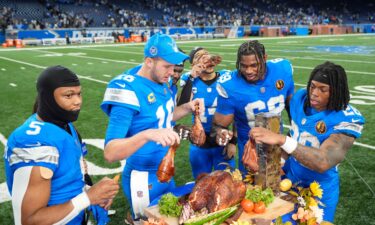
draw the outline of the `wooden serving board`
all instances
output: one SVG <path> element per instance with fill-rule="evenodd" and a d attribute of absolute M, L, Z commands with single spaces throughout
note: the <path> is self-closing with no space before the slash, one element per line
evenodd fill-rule
<path fill-rule="evenodd" d="M 159 212 L 159 208 L 158 205 L 154 205 L 154 206 L 149 207 L 144 210 L 145 211 L 145 215 L 148 217 L 160 219 L 162 219 L 169 225 L 178 225 L 178 218 L 176 217 L 169 217 L 165 215 L 161 215 Z"/>
<path fill-rule="evenodd" d="M 277 218 L 278 217 L 288 213 L 294 210 L 294 204 L 290 202 L 284 200 L 278 197 L 275 197 L 274 201 L 267 207 L 265 212 L 261 214 L 251 213 L 242 213 L 239 219 L 240 220 L 245 220 L 243 221 L 249 220 L 255 218 L 269 219 L 272 220 Z"/>
<path fill-rule="evenodd" d="M 245 220 L 243 221 L 254 219 L 252 218 L 274 219 L 278 217 L 293 211 L 294 207 L 294 204 L 281 199 L 279 197 L 275 197 L 274 201 L 267 207 L 265 212 L 261 214 L 243 212 L 240 217 L 239 220 Z M 145 209 L 145 213 L 147 217 L 157 218 L 158 219 L 162 219 L 169 225 L 178 225 L 178 218 L 174 217 L 168 217 L 159 213 L 159 209 L 157 205 L 153 206 Z"/>

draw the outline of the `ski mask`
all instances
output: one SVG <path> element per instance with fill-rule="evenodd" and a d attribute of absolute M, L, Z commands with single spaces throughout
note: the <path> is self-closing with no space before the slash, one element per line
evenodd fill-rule
<path fill-rule="evenodd" d="M 79 110 L 75 111 L 68 111 L 60 107 L 57 103 L 54 97 L 54 90 L 60 87 L 65 87 L 80 86 L 80 82 L 76 74 L 64 67 L 63 68 L 61 65 L 49 67 L 42 72 L 39 77 L 37 81 L 38 102 L 37 113 L 43 121 L 52 123 L 61 127 L 64 129 L 69 122 L 73 122 L 77 120 L 79 114 Z"/>

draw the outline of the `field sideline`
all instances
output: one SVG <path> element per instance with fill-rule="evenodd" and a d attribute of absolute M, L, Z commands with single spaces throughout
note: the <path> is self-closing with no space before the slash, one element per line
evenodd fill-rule
<path fill-rule="evenodd" d="M 142 62 L 143 56 L 143 44 L 111 44 L 105 45 L 66 46 L 26 48 L 22 49 L 0 49 L 0 100 L 1 104 L 0 137 L 0 146 L 3 150 L 8 135 L 29 116 L 36 96 L 35 81 L 40 72 L 48 66 L 59 64 L 67 67 L 79 74 L 83 89 L 83 105 L 79 119 L 75 124 L 89 146 L 88 160 L 89 164 L 89 171 L 97 181 L 104 175 L 111 177 L 120 171 L 125 162 L 109 164 L 103 160 L 102 151 L 107 119 L 99 107 L 102 100 L 106 85 L 113 77 Z M 375 35 L 342 35 L 338 36 L 289 37 L 281 38 L 264 38 L 259 40 L 265 45 L 269 59 L 280 58 L 286 58 L 292 62 L 294 69 L 294 78 L 297 90 L 305 86 L 310 72 L 315 66 L 328 60 L 343 66 L 347 71 L 351 93 L 351 104 L 357 108 L 366 118 L 366 124 L 363 130 L 363 136 L 357 141 L 340 166 L 341 182 L 340 187 L 341 191 L 340 200 L 335 219 L 335 224 L 375 224 L 375 130 L 371 129 L 375 121 L 375 114 L 373 110 L 375 103 Z M 216 40 L 179 41 L 178 46 L 188 53 L 194 46 L 203 46 L 211 52 L 223 56 L 223 61 L 217 69 L 235 69 L 237 47 L 246 39 L 214 39 Z M 176 183 L 180 185 L 192 180 L 191 170 L 188 161 L 188 145 L 185 141 L 177 151 L 176 160 Z M 5 183 L 4 162 L 0 159 L 0 224 L 13 224 L 12 211 Z M 110 224 L 124 224 L 123 219 L 128 206 L 122 192 L 116 197 L 112 209 L 117 211 L 112 217 Z M 190 124 L 190 118 L 185 118 L 178 123 Z M 189 65 L 185 65 L 185 69 L 189 70 Z M 284 116 L 284 123 L 288 123 Z"/>

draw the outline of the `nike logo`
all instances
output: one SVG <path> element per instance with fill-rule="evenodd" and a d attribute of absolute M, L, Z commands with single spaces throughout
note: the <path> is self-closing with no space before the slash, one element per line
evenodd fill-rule
<path fill-rule="evenodd" d="M 30 147 L 38 147 L 42 145 L 39 141 L 34 144 L 25 144 L 25 146 Z"/>
<path fill-rule="evenodd" d="M 126 85 L 121 83 L 116 83 L 118 82 L 114 83 L 122 88 L 125 88 Z"/>
<path fill-rule="evenodd" d="M 352 119 L 352 122 L 355 123 L 360 121 L 360 119 Z"/>

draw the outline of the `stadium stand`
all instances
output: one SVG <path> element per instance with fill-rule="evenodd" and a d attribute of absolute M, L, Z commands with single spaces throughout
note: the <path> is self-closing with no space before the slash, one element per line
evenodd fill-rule
<path fill-rule="evenodd" d="M 169 0 L 165 1 L 157 0 L 149 0 L 137 1 L 133 0 L 125 1 L 116 0 L 80 1 L 59 0 L 55 1 L 44 0 L 36 1 L 29 0 L 23 1 L 1 1 L 1 18 L 6 18 L 6 27 L 16 29 L 72 28 L 93 27 L 119 27 L 170 26 L 195 26 L 256 25 L 302 25 L 356 23 L 375 22 L 374 14 L 375 8 L 374 3 L 352 4 L 348 8 L 348 1 L 333 2 L 329 1 L 319 1 L 314 3 L 307 1 L 272 1 L 268 0 L 236 1 L 225 0 L 221 1 L 205 1 Z"/>
<path fill-rule="evenodd" d="M 0 42 L 4 42 L 5 38 L 19 39 L 36 38 L 70 38 L 108 36 L 113 36 L 115 41 L 133 41 L 132 35 L 148 35 L 160 30 L 181 39 L 202 38 L 235 37 L 248 35 L 263 36 L 299 35 L 316 34 L 334 34 L 358 32 L 375 32 L 375 4 L 371 2 L 361 1 L 354 4 L 347 0 L 339 1 L 321 1 L 261 0 L 239 1 L 223 0 L 219 1 L 185 0 L 97 0 L 93 1 L 83 0 L 18 0 L 12 1 L 0 1 Z M 28 31 L 49 30 L 44 35 L 38 36 Z M 92 32 L 92 28 L 113 29 L 103 32 Z M 69 30 L 58 32 L 59 29 L 78 29 L 79 33 Z M 326 26 L 312 28 L 312 26 L 321 25 Z M 349 27 L 343 26 L 345 24 L 353 24 Z M 358 24 L 369 24 L 365 26 L 358 26 Z M 16 33 L 15 37 L 8 35 Z M 272 26 L 267 29 L 263 26 Z"/>

